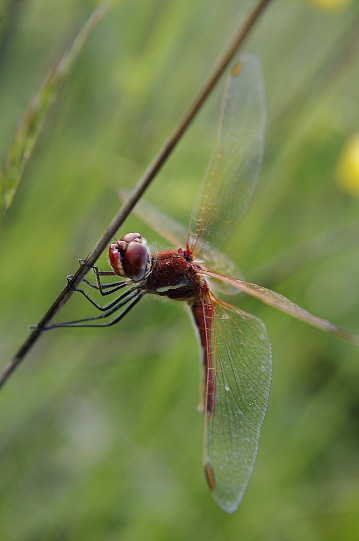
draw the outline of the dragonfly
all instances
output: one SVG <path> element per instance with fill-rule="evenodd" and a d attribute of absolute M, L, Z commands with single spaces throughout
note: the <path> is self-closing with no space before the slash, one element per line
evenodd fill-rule
<path fill-rule="evenodd" d="M 257 455 L 261 430 L 268 404 L 272 364 L 271 345 L 265 325 L 260 319 L 218 298 L 214 293 L 220 290 L 229 293 L 242 291 L 276 308 L 323 330 L 328 331 L 359 345 L 359 337 L 349 331 L 311 314 L 282 295 L 266 288 L 244 280 L 230 258 L 220 252 L 220 247 L 238 223 L 251 199 L 259 174 L 264 153 L 265 108 L 264 88 L 261 64 L 257 56 L 247 53 L 236 63 L 228 78 L 222 104 L 215 145 L 192 210 L 187 235 L 169 219 L 158 220 L 158 229 L 162 233 L 167 230 L 167 236 L 177 248 L 152 253 L 143 237 L 137 232 L 128 233 L 109 246 L 109 260 L 112 270 L 102 271 L 94 266 L 95 283 L 85 279 L 85 283 L 99 291 L 102 296 L 115 295 L 115 299 L 103 307 L 94 301 L 84 289 L 77 288 L 102 314 L 93 317 L 51 325 L 46 328 L 63 327 L 102 327 L 117 324 L 147 293 L 186 303 L 196 328 L 201 348 L 203 379 L 201 401 L 205 426 L 204 430 L 203 461 L 206 479 L 214 499 L 225 512 L 232 513 L 238 508 L 247 487 Z M 104 284 L 103 276 L 119 276 L 122 280 Z M 226 276 L 232 269 L 237 278 Z"/>

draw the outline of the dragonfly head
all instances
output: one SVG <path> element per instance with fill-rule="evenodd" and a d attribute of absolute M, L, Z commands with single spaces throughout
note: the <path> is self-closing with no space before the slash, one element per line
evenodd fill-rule
<path fill-rule="evenodd" d="M 109 248 L 109 260 L 112 267 L 116 274 L 120 276 L 125 276 L 135 281 L 141 280 L 144 276 L 147 270 L 150 261 L 150 257 L 146 246 L 147 242 L 139 233 L 128 233 L 115 243 L 111 244 Z"/>

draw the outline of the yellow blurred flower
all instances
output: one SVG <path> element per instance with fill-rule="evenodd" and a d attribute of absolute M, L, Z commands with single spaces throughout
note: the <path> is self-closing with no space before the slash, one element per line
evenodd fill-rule
<path fill-rule="evenodd" d="M 349 139 L 344 146 L 337 165 L 337 180 L 340 187 L 351 194 L 359 196 L 359 133 Z"/>
<path fill-rule="evenodd" d="M 322 9 L 329 12 L 333 12 L 343 10 L 347 7 L 352 3 L 352 0 L 308 0 L 309 3 L 313 4 L 321 9 Z"/>

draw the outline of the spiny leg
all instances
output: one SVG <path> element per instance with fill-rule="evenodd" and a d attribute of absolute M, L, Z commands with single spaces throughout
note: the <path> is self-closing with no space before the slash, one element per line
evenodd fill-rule
<path fill-rule="evenodd" d="M 106 311 L 110 309 L 122 300 L 129 296 L 132 292 L 141 289 L 135 285 L 129 289 L 119 297 L 114 300 L 105 306 L 101 306 L 97 303 L 83 290 L 79 288 L 70 288 L 77 292 L 79 292 L 93 305 L 100 311 Z M 113 288 L 111 291 L 107 292 L 107 294 L 114 293 L 119 290 L 123 288 L 125 285 L 129 285 L 130 281 L 126 281 L 124 285 L 122 285 Z"/>
<path fill-rule="evenodd" d="M 111 303 L 111 308 L 105 313 L 100 315 L 87 318 L 50 325 L 39 330 L 48 330 L 61 327 L 103 327 L 112 326 L 122 319 L 137 302 L 142 298 L 145 293 L 146 292 L 138 288 L 133 288 L 133 289 L 120 297 L 113 303 Z M 116 318 L 108 323 L 98 324 L 85 323 L 85 322 L 97 320 L 109 317 L 118 310 L 128 304 L 130 303 Z M 34 327 L 38 329 L 40 327 Z"/>
<path fill-rule="evenodd" d="M 117 276 L 114 271 L 100 271 L 97 266 L 92 266 L 84 264 L 84 260 L 80 259 L 79 264 L 87 266 L 92 269 L 95 275 L 96 279 L 96 284 L 84 278 L 82 281 L 89 285 L 91 287 L 99 291 L 102 296 L 105 296 L 111 294 L 128 285 L 129 280 L 123 280 L 107 284 L 102 284 L 100 276 Z M 70 281 L 72 279 L 73 275 L 69 275 L 66 280 Z M 73 290 L 78 291 L 82 291 L 74 287 Z M 108 292 L 103 290 L 108 289 Z"/>

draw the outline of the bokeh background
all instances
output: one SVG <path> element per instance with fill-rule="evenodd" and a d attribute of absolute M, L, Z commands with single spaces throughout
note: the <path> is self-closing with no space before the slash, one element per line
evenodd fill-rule
<path fill-rule="evenodd" d="M 180 304 L 144 299 L 117 327 L 106 329 L 57 329 L 45 334 L 0 394 L 0 538 L 9 541 L 219 540 L 278 541 L 358 540 L 359 533 L 359 349 L 241 295 L 230 300 L 265 321 L 273 344 L 274 369 L 271 395 L 256 465 L 244 500 L 235 515 L 226 515 L 211 499 L 201 466 L 202 418 L 196 409 L 199 398 L 198 345 L 187 315 Z M 254 1 L 245 0 L 129 0 L 114 3 L 88 42 L 79 61 L 49 115 L 18 192 L 0 232 L 0 360 L 4 366 L 62 289 L 67 275 L 77 270 L 77 259 L 86 256 L 119 207 L 117 189 L 132 188 L 178 120 Z M 265 161 L 251 206 L 224 250 L 239 264 L 247 279 L 275 289 L 312 312 L 359 333 L 359 207 L 358 152 L 355 137 L 359 132 L 359 4 L 354 0 L 273 0 L 242 50 L 258 53 L 263 62 L 268 108 Z M 5 158 L 15 127 L 51 66 L 61 54 L 96 5 L 87 0 L 1 0 L 0 53 L 0 151 Z M 212 148 L 223 86 L 223 80 L 145 197 L 186 225 L 191 207 Z M 60 321 L 93 314 L 90 306 L 74 296 L 59 317 Z M 138 230 L 158 246 L 166 244 L 135 216 L 128 219 L 122 232 Z M 98 264 L 107 269 L 104 255 Z"/>

